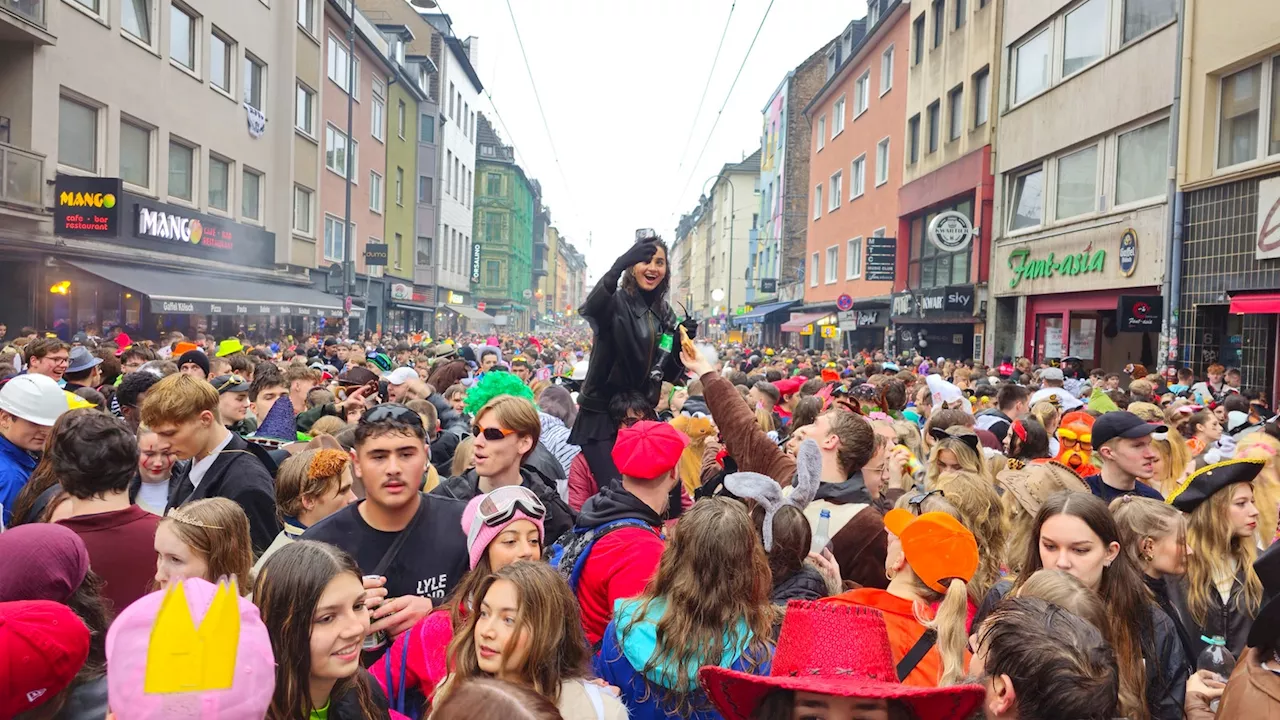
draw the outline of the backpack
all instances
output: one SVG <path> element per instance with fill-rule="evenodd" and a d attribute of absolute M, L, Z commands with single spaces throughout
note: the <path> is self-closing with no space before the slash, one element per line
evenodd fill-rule
<path fill-rule="evenodd" d="M 642 520 L 631 518 L 624 518 L 594 527 L 581 529 L 573 528 L 567 532 L 551 546 L 548 558 L 550 566 L 558 571 L 567 581 L 571 589 L 576 595 L 583 569 L 593 547 L 596 542 L 613 531 L 627 527 L 637 527 L 651 530 L 651 526 Z"/>

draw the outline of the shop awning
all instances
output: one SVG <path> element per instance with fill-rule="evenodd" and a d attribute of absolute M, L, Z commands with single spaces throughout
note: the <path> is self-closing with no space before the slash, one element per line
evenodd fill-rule
<path fill-rule="evenodd" d="M 307 316 L 337 318 L 343 317 L 342 298 L 311 288 L 284 284 L 198 275 L 147 267 L 69 259 L 69 264 L 84 271 L 147 296 L 150 301 L 150 310 L 155 313 L 181 313 L 219 315 Z"/>
<path fill-rule="evenodd" d="M 392 301 L 392 307 L 403 310 L 435 313 L 435 308 L 434 307 L 408 302 Z"/>
<path fill-rule="evenodd" d="M 1234 314 L 1273 314 L 1280 313 L 1280 293 L 1258 293 L 1256 294 L 1241 294 L 1233 296 L 1230 303 L 1230 312 Z"/>
<path fill-rule="evenodd" d="M 829 312 L 818 312 L 798 315 L 787 322 L 781 325 L 781 332 L 801 332 L 804 327 L 812 324 L 832 314 Z"/>
<path fill-rule="evenodd" d="M 447 305 L 447 307 L 465 318 L 476 322 L 493 324 L 496 318 L 484 312 L 471 307 L 456 305 Z"/>
<path fill-rule="evenodd" d="M 750 312 L 737 316 L 733 317 L 733 324 L 738 326 L 750 324 L 756 324 L 763 323 L 767 316 L 773 313 L 789 309 L 800 301 L 784 301 L 757 306 Z"/>

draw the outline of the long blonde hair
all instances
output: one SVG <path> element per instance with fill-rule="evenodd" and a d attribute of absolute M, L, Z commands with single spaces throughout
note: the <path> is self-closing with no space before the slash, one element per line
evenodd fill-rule
<path fill-rule="evenodd" d="M 1254 481 L 1255 502 L 1260 512 L 1258 528 L 1259 539 L 1263 550 L 1272 544 L 1277 533 L 1277 522 L 1280 518 L 1280 440 L 1265 431 L 1246 433 L 1237 443 L 1236 458 L 1265 460 L 1265 465 Z"/>
<path fill-rule="evenodd" d="M 945 498 L 958 512 L 960 522 L 973 533 L 978 546 L 979 562 L 978 569 L 968 583 L 968 591 L 976 604 L 981 604 L 987 593 L 999 579 L 1007 541 L 1008 525 L 1001 509 L 1001 500 L 993 485 L 982 476 L 968 472 L 945 472 L 927 487 L 931 490 L 941 490 Z"/>
<path fill-rule="evenodd" d="M 1126 495 L 1112 501 L 1109 508 L 1120 531 L 1122 551 L 1129 555 L 1135 566 L 1143 570 L 1151 560 L 1144 555 L 1143 546 L 1148 538 L 1157 542 L 1176 533 L 1180 544 L 1185 550 L 1187 527 L 1185 516 L 1179 511 L 1166 503 L 1149 498 Z"/>
<path fill-rule="evenodd" d="M 1052 438 L 1062 417 L 1059 408 L 1054 402 L 1042 401 L 1035 404 L 1030 410 L 1030 414 L 1044 426 L 1047 434 Z"/>
<path fill-rule="evenodd" d="M 1257 555 L 1254 537 L 1238 537 L 1233 531 L 1229 517 L 1229 509 L 1239 483 L 1235 483 L 1219 490 L 1190 513 L 1187 531 L 1188 544 L 1193 552 L 1187 559 L 1188 607 L 1193 620 L 1202 628 L 1207 622 L 1211 593 L 1217 593 L 1216 582 L 1233 577 L 1236 571 L 1244 574 L 1244 592 L 1237 598 L 1235 610 L 1254 618 L 1261 604 L 1263 586 L 1252 566 Z"/>
<path fill-rule="evenodd" d="M 926 483 L 929 488 L 933 488 L 942 472 L 939 459 L 940 453 L 944 450 L 951 451 L 964 471 L 975 473 L 989 484 L 994 484 L 994 478 L 986 461 L 980 444 L 975 448 L 960 438 L 964 436 L 978 437 L 972 429 L 961 427 L 954 427 L 947 430 L 948 437 L 936 438 L 931 448 L 926 466 Z"/>
<path fill-rule="evenodd" d="M 1185 441 L 1177 434 L 1173 437 L 1153 438 L 1152 445 L 1163 461 L 1163 471 L 1159 477 L 1152 477 L 1149 483 L 1165 497 L 1174 492 L 1186 475 L 1188 466 L 1192 459 L 1191 452 Z"/>

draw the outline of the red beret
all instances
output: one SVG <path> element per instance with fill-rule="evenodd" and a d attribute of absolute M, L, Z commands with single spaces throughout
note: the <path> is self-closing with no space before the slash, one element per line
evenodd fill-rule
<path fill-rule="evenodd" d="M 640 421 L 631 426 L 620 429 L 611 455 L 619 472 L 624 476 L 645 480 L 651 480 L 671 471 L 676 467 L 683 451 L 689 444 L 689 438 L 668 424 L 654 421 Z"/>
<path fill-rule="evenodd" d="M 783 398 L 794 394 L 799 391 L 808 378 L 800 376 L 776 381 L 773 384 L 779 391 Z"/>

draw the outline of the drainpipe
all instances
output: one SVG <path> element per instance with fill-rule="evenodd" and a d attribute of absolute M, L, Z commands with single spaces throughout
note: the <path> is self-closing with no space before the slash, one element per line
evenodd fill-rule
<path fill-rule="evenodd" d="M 1180 343 L 1178 336 L 1180 324 L 1178 316 L 1180 305 L 1182 255 L 1185 230 L 1183 221 L 1184 193 L 1178 189 L 1178 159 L 1180 144 L 1180 116 L 1182 76 L 1187 0 L 1181 0 L 1177 25 L 1177 40 L 1174 75 L 1174 90 L 1170 120 L 1169 165 L 1172 171 L 1167 194 L 1168 225 L 1170 242 L 1166 246 L 1164 279 L 1162 291 L 1164 298 L 1164 317 L 1157 366 L 1161 372 L 1178 359 Z"/>

